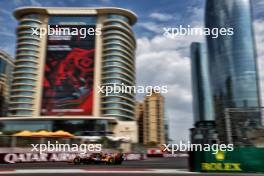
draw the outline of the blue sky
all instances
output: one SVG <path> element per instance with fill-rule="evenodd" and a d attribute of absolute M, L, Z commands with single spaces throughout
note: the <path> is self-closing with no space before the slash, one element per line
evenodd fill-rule
<path fill-rule="evenodd" d="M 188 129 L 192 126 L 193 122 L 192 111 L 192 103 L 190 70 L 189 47 L 191 42 L 205 40 L 201 37 L 181 37 L 174 40 L 169 39 L 162 36 L 163 27 L 175 27 L 182 25 L 203 26 L 204 0 L 160 0 L 158 1 L 148 0 L 66 0 L 0 0 L 0 49 L 7 51 L 10 55 L 14 56 L 16 39 L 15 30 L 17 23 L 12 14 L 15 8 L 26 6 L 38 6 L 49 7 L 53 6 L 62 7 L 96 7 L 109 6 L 126 8 L 135 12 L 138 17 L 138 21 L 134 27 L 137 40 L 136 66 L 137 70 L 137 85 L 167 85 L 169 90 L 168 94 L 164 95 L 166 100 L 166 115 L 169 120 L 170 130 L 170 136 L 176 143 L 180 140 L 187 140 L 189 135 Z M 253 18 L 255 34 L 260 71 L 264 69 L 264 39 L 263 35 L 264 31 L 264 0 L 252 0 L 253 4 Z M 260 72 L 261 81 L 264 82 L 264 74 Z M 264 95 L 264 90 L 262 87 L 262 95 Z M 143 97 L 139 95 L 138 99 Z"/>

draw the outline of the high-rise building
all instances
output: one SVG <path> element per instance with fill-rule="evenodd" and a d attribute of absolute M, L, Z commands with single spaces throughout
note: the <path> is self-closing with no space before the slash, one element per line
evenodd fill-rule
<path fill-rule="evenodd" d="M 12 57 L 2 50 L 0 50 L 0 117 L 2 117 L 6 116 L 8 111 L 9 95 L 10 88 L 12 77 L 13 61 Z"/>
<path fill-rule="evenodd" d="M 94 132 L 105 131 L 106 127 L 101 128 L 106 122 L 102 120 L 108 120 L 109 128 L 112 132 L 133 138 L 132 141 L 136 143 L 137 137 L 136 123 L 134 117 L 134 108 L 135 104 L 134 93 L 125 92 L 105 94 L 101 90 L 105 90 L 105 86 L 111 87 L 118 85 L 123 85 L 134 86 L 135 82 L 135 51 L 136 43 L 132 27 L 135 23 L 137 19 L 136 15 L 132 12 L 128 10 L 119 8 L 51 8 L 44 8 L 26 7 L 17 9 L 14 14 L 19 23 L 17 29 L 17 51 L 10 99 L 9 114 L 10 118 L 6 120 L 21 119 L 36 124 L 39 118 L 41 123 L 46 117 L 47 123 L 51 126 L 57 126 L 57 120 L 61 118 L 69 121 L 69 124 L 76 123 L 81 124 L 80 129 L 84 130 L 86 126 L 86 131 L 82 131 L 83 134 L 91 134 Z M 43 127 L 37 126 L 33 126 L 35 130 Z M 59 125 L 62 129 L 65 126 Z M 102 121 L 96 117 L 101 117 Z M 81 121 L 73 121 L 78 119 Z"/>
<path fill-rule="evenodd" d="M 195 42 L 191 44 L 191 61 L 192 83 L 193 105 L 193 110 L 195 125 L 197 122 L 208 121 L 214 121 L 214 111 L 212 97 L 210 84 L 209 75 L 208 59 L 207 55 L 206 46 L 201 43 Z"/>
<path fill-rule="evenodd" d="M 136 104 L 135 112 L 135 116 L 137 121 L 138 131 L 138 142 L 142 144 L 143 144 L 144 134 L 144 128 L 143 124 L 144 112 L 144 106 L 143 102 L 141 102 L 137 101 Z"/>
<path fill-rule="evenodd" d="M 139 141 L 146 145 L 147 144 L 164 144 L 166 141 L 165 137 L 166 137 L 164 113 L 164 98 L 161 94 L 157 93 L 151 93 L 153 94 L 149 96 L 145 96 L 143 102 L 139 102 L 137 105 L 136 115 L 137 115 L 138 126 L 139 132 L 138 131 L 139 137 Z"/>
<path fill-rule="evenodd" d="M 169 120 L 164 114 L 164 127 L 165 139 L 165 143 L 167 143 L 171 142 L 169 130 Z"/>
<path fill-rule="evenodd" d="M 133 86 L 135 81 L 134 70 L 134 53 L 136 44 L 131 26 L 136 22 L 136 17 L 134 13 L 128 10 L 117 8 L 22 8 L 15 10 L 15 15 L 19 22 L 17 29 L 18 40 L 17 44 L 16 67 L 14 71 L 14 79 L 11 98 L 10 116 L 25 116 L 78 115 L 113 116 L 123 120 L 133 120 L 134 114 L 134 94 L 123 93 L 106 96 L 97 92 L 99 86 L 111 86 L 114 84 L 121 84 Z M 45 35 L 32 35 L 35 28 L 38 29 Z"/>
<path fill-rule="evenodd" d="M 225 111 L 228 111 L 228 108 L 245 108 L 260 107 L 260 97 L 258 81 L 258 74 L 252 26 L 251 13 L 251 7 L 250 0 L 207 0 L 206 4 L 205 23 L 205 27 L 212 29 L 215 28 L 233 28 L 233 35 L 219 35 L 218 38 L 212 38 L 212 36 L 207 36 L 210 77 L 211 82 L 216 121 L 217 126 L 220 139 L 223 142 L 227 142 L 227 131 L 225 119 Z M 257 126 L 261 124 L 261 117 L 260 113 L 248 113 L 247 119 L 253 121 L 252 127 Z"/>
<path fill-rule="evenodd" d="M 193 108 L 194 122 L 195 128 L 191 129 L 191 139 L 192 143 L 211 144 L 217 142 L 217 138 L 215 126 L 214 110 L 211 91 L 211 87 L 209 75 L 208 59 L 207 55 L 206 45 L 198 42 L 193 42 L 191 45 L 191 62 L 192 84 L 193 104 Z"/>

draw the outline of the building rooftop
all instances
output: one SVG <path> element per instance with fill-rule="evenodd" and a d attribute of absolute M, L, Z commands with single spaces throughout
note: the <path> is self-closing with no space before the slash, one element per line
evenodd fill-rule
<path fill-rule="evenodd" d="M 113 13 L 127 16 L 131 21 L 131 25 L 132 25 L 137 21 L 137 17 L 135 13 L 127 9 L 114 7 L 20 7 L 22 8 L 17 8 L 14 12 L 14 16 L 18 19 L 22 16 L 29 13 L 33 13 L 52 14 L 60 14 L 62 15 L 68 13 L 65 11 L 68 11 L 71 15 L 78 14 L 82 14 L 82 15 L 94 13 L 95 14 L 102 14 Z"/>

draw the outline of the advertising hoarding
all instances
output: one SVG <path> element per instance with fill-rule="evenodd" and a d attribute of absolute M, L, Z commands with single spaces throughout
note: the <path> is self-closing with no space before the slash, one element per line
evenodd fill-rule
<path fill-rule="evenodd" d="M 57 33 L 54 35 L 48 35 L 47 44 L 46 60 L 45 65 L 42 98 L 42 104 L 41 115 L 92 115 L 93 103 L 93 90 L 94 64 L 95 42 L 95 35 L 88 35 L 84 37 L 78 34 L 76 35 L 68 35 L 64 33 Z M 48 27 L 55 29 L 67 29 L 72 32 L 74 28 L 76 32 L 82 29 L 94 29 L 95 25 L 79 23 L 81 24 L 72 23 L 74 24 L 65 23 L 67 24 L 53 24 Z"/>

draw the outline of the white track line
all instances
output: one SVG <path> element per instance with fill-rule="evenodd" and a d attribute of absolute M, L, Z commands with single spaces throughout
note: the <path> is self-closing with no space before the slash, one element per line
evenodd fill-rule
<path fill-rule="evenodd" d="M 114 169 L 106 170 L 108 169 L 103 170 L 95 169 L 96 170 L 90 169 L 92 170 L 86 169 L 88 170 L 80 169 L 22 169 L 18 170 L 0 170 L 0 175 L 3 174 L 44 174 L 59 173 L 63 174 L 68 173 L 105 173 L 103 174 L 112 173 L 110 174 L 117 173 L 123 173 L 140 174 L 138 173 L 145 174 L 149 174 L 153 173 L 162 174 L 174 174 L 178 173 L 191 174 L 197 174 L 199 173 L 190 172 L 182 170 L 168 169 L 145 169 L 139 170 L 141 169 L 136 170 L 132 170 L 128 169 L 129 170 L 121 169 L 123 170 Z"/>

